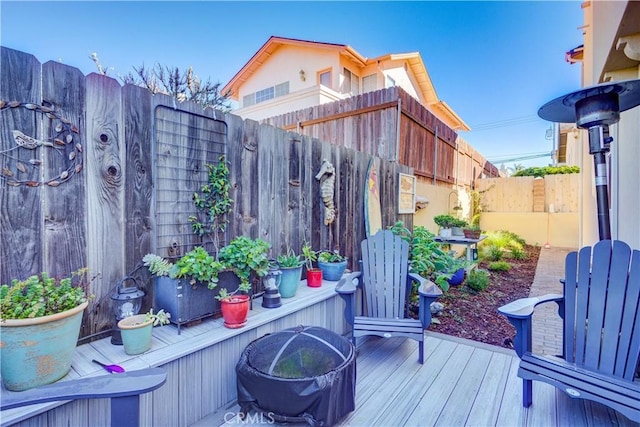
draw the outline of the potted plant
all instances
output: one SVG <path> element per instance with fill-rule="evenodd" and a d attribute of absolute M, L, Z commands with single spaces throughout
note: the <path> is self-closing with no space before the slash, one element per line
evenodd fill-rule
<path fill-rule="evenodd" d="M 330 281 L 338 281 L 342 277 L 347 265 L 347 257 L 340 254 L 338 249 L 334 249 L 333 251 L 327 251 L 329 250 L 321 251 L 318 255 L 318 267 L 322 270 L 324 279 Z"/>
<path fill-rule="evenodd" d="M 250 304 L 250 295 L 245 294 L 252 292 L 251 276 L 255 274 L 257 285 L 261 282 L 260 278 L 264 276 L 269 270 L 268 252 L 270 247 L 269 243 L 261 239 L 251 239 L 244 236 L 240 236 L 233 239 L 228 245 L 220 249 L 219 260 L 226 271 L 232 272 L 240 281 L 235 290 L 230 292 L 231 285 L 228 281 L 225 287 L 221 288 L 216 298 L 220 303 L 225 326 L 229 328 L 239 328 L 245 325 Z M 244 294 L 237 294 L 242 291 Z"/>
<path fill-rule="evenodd" d="M 150 349 L 152 338 L 152 328 L 159 325 L 161 326 L 169 323 L 171 314 L 161 309 L 155 314 L 152 309 L 145 314 L 140 314 L 124 318 L 118 322 L 118 326 L 121 331 L 122 340 L 125 352 L 129 355 L 135 355 L 143 353 Z"/>
<path fill-rule="evenodd" d="M 301 261 L 300 256 L 295 254 L 293 250 L 289 249 L 287 253 L 277 256 L 277 263 L 282 273 L 280 287 L 280 293 L 282 298 L 289 298 L 294 296 L 301 280 L 303 262 Z"/>
<path fill-rule="evenodd" d="M 148 254 L 143 257 L 143 263 L 155 277 L 154 306 L 172 314 L 170 321 L 178 326 L 179 334 L 181 325 L 213 315 L 219 311 L 219 303 L 214 299 L 215 293 L 211 290 L 216 287 L 219 280 L 218 276 L 225 267 L 201 246 L 197 246 L 173 263 L 155 254 Z"/>
<path fill-rule="evenodd" d="M 87 269 L 80 269 L 67 277 L 56 279 L 43 272 L 23 280 L 12 279 L 11 285 L 3 284 L 0 288 L 0 352 L 2 381 L 7 389 L 13 391 L 21 391 L 57 381 L 69 373 L 80 330 L 83 313 L 88 304 L 87 293 Z"/>
<path fill-rule="evenodd" d="M 473 224 L 469 226 L 464 228 L 463 230 L 465 238 L 470 239 L 479 239 L 481 235 L 482 231 L 479 224 Z"/>
<path fill-rule="evenodd" d="M 452 224 L 452 235 L 456 236 L 460 236 L 464 235 L 463 229 L 468 226 L 468 222 L 466 220 L 458 218 L 454 218 L 455 220 Z"/>
<path fill-rule="evenodd" d="M 304 259 L 306 270 L 307 285 L 310 287 L 321 287 L 323 278 L 322 270 L 318 267 L 314 268 L 313 263 L 317 261 L 317 252 L 312 250 L 310 245 L 307 243 L 305 243 L 302 248 L 302 255 Z"/>
<path fill-rule="evenodd" d="M 450 214 L 439 214 L 441 215 L 436 215 L 433 219 L 436 224 L 440 227 L 440 236 L 444 238 L 451 237 L 452 233 L 451 229 L 458 220 Z"/>

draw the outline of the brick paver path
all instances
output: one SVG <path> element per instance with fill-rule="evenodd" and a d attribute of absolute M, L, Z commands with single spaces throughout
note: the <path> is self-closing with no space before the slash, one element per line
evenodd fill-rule
<path fill-rule="evenodd" d="M 562 350 L 562 322 L 557 311 L 557 306 L 554 302 L 538 306 L 533 316 L 532 336 L 533 352 L 539 354 L 561 355 Z M 534 280 L 530 290 L 530 297 L 553 293 L 562 294 L 563 290 L 560 281 L 564 276 L 564 263 L 566 255 L 576 249 L 566 248 L 541 248 Z"/>

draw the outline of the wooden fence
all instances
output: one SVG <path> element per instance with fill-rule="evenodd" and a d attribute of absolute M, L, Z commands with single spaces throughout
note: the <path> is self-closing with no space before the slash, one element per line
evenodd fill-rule
<path fill-rule="evenodd" d="M 483 177 L 499 177 L 499 170 L 449 127 L 415 99 L 399 87 L 393 87 L 359 95 L 343 100 L 307 108 L 266 119 L 261 122 L 285 129 L 292 130 L 329 142 L 381 157 L 413 168 L 415 175 L 432 180 L 433 184 L 442 185 L 454 184 L 473 188 L 476 180 Z"/>
<path fill-rule="evenodd" d="M 0 60 L 2 64 L 0 79 L 1 106 L 0 157 L 2 172 L 0 182 L 0 283 L 45 271 L 57 277 L 87 266 L 96 277 L 89 289 L 95 298 L 83 323 L 83 337 L 109 330 L 112 322 L 109 312 L 109 297 L 118 282 L 141 265 L 142 256 L 152 251 L 164 256 L 178 256 L 198 242 L 186 218 L 196 212 L 190 196 L 207 180 L 206 163 L 215 163 L 221 154 L 225 154 L 230 166 L 233 205 L 227 240 L 239 235 L 261 238 L 271 243 L 273 257 L 291 248 L 298 253 L 306 240 L 316 249 L 338 248 L 350 258 L 350 268 L 357 268 L 364 231 L 364 190 L 366 170 L 372 155 L 305 136 L 186 103 L 179 104 L 165 95 L 152 95 L 145 89 L 130 85 L 121 86 L 116 80 L 96 74 L 84 76 L 79 70 L 56 62 L 41 63 L 32 55 L 2 47 Z M 398 173 L 414 173 L 409 167 L 377 158 L 380 173 L 383 227 L 399 220 L 412 227 L 412 214 L 397 215 Z M 328 227 L 324 225 L 318 181 L 314 178 L 325 158 L 335 166 L 335 190 L 336 220 Z M 144 310 L 150 306 L 154 289 L 145 268 L 135 273 L 146 292 Z"/>
<path fill-rule="evenodd" d="M 580 174 L 560 174 L 558 175 L 548 175 L 543 178 L 525 177 L 494 178 L 482 179 L 477 182 L 476 190 L 480 192 L 482 210 L 486 212 L 566 212 L 579 212 L 579 194 Z"/>

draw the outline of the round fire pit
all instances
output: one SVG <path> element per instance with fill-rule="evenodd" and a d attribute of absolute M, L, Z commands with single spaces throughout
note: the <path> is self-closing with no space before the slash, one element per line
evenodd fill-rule
<path fill-rule="evenodd" d="M 253 341 L 245 348 L 236 366 L 238 395 L 238 402 L 244 415 L 252 410 L 268 414 L 271 419 L 280 422 L 306 422 L 313 426 L 333 425 L 347 414 L 355 409 L 355 384 L 356 380 L 355 349 L 351 342 L 339 335 L 325 328 L 300 326 L 264 336 Z"/>

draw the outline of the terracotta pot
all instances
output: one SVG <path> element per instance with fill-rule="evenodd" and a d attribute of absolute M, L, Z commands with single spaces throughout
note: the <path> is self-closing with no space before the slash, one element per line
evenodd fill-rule
<path fill-rule="evenodd" d="M 482 231 L 478 230 L 465 229 L 463 230 L 465 238 L 470 239 L 479 239 L 481 232 Z"/>
<path fill-rule="evenodd" d="M 224 300 L 221 300 L 221 308 L 225 327 L 233 329 L 242 327 L 246 324 L 249 310 L 249 295 L 234 295 Z"/>
<path fill-rule="evenodd" d="M 312 268 L 314 269 L 308 269 L 307 272 L 307 285 L 310 287 L 321 287 L 323 278 L 323 273 L 321 269 L 317 268 Z"/>

